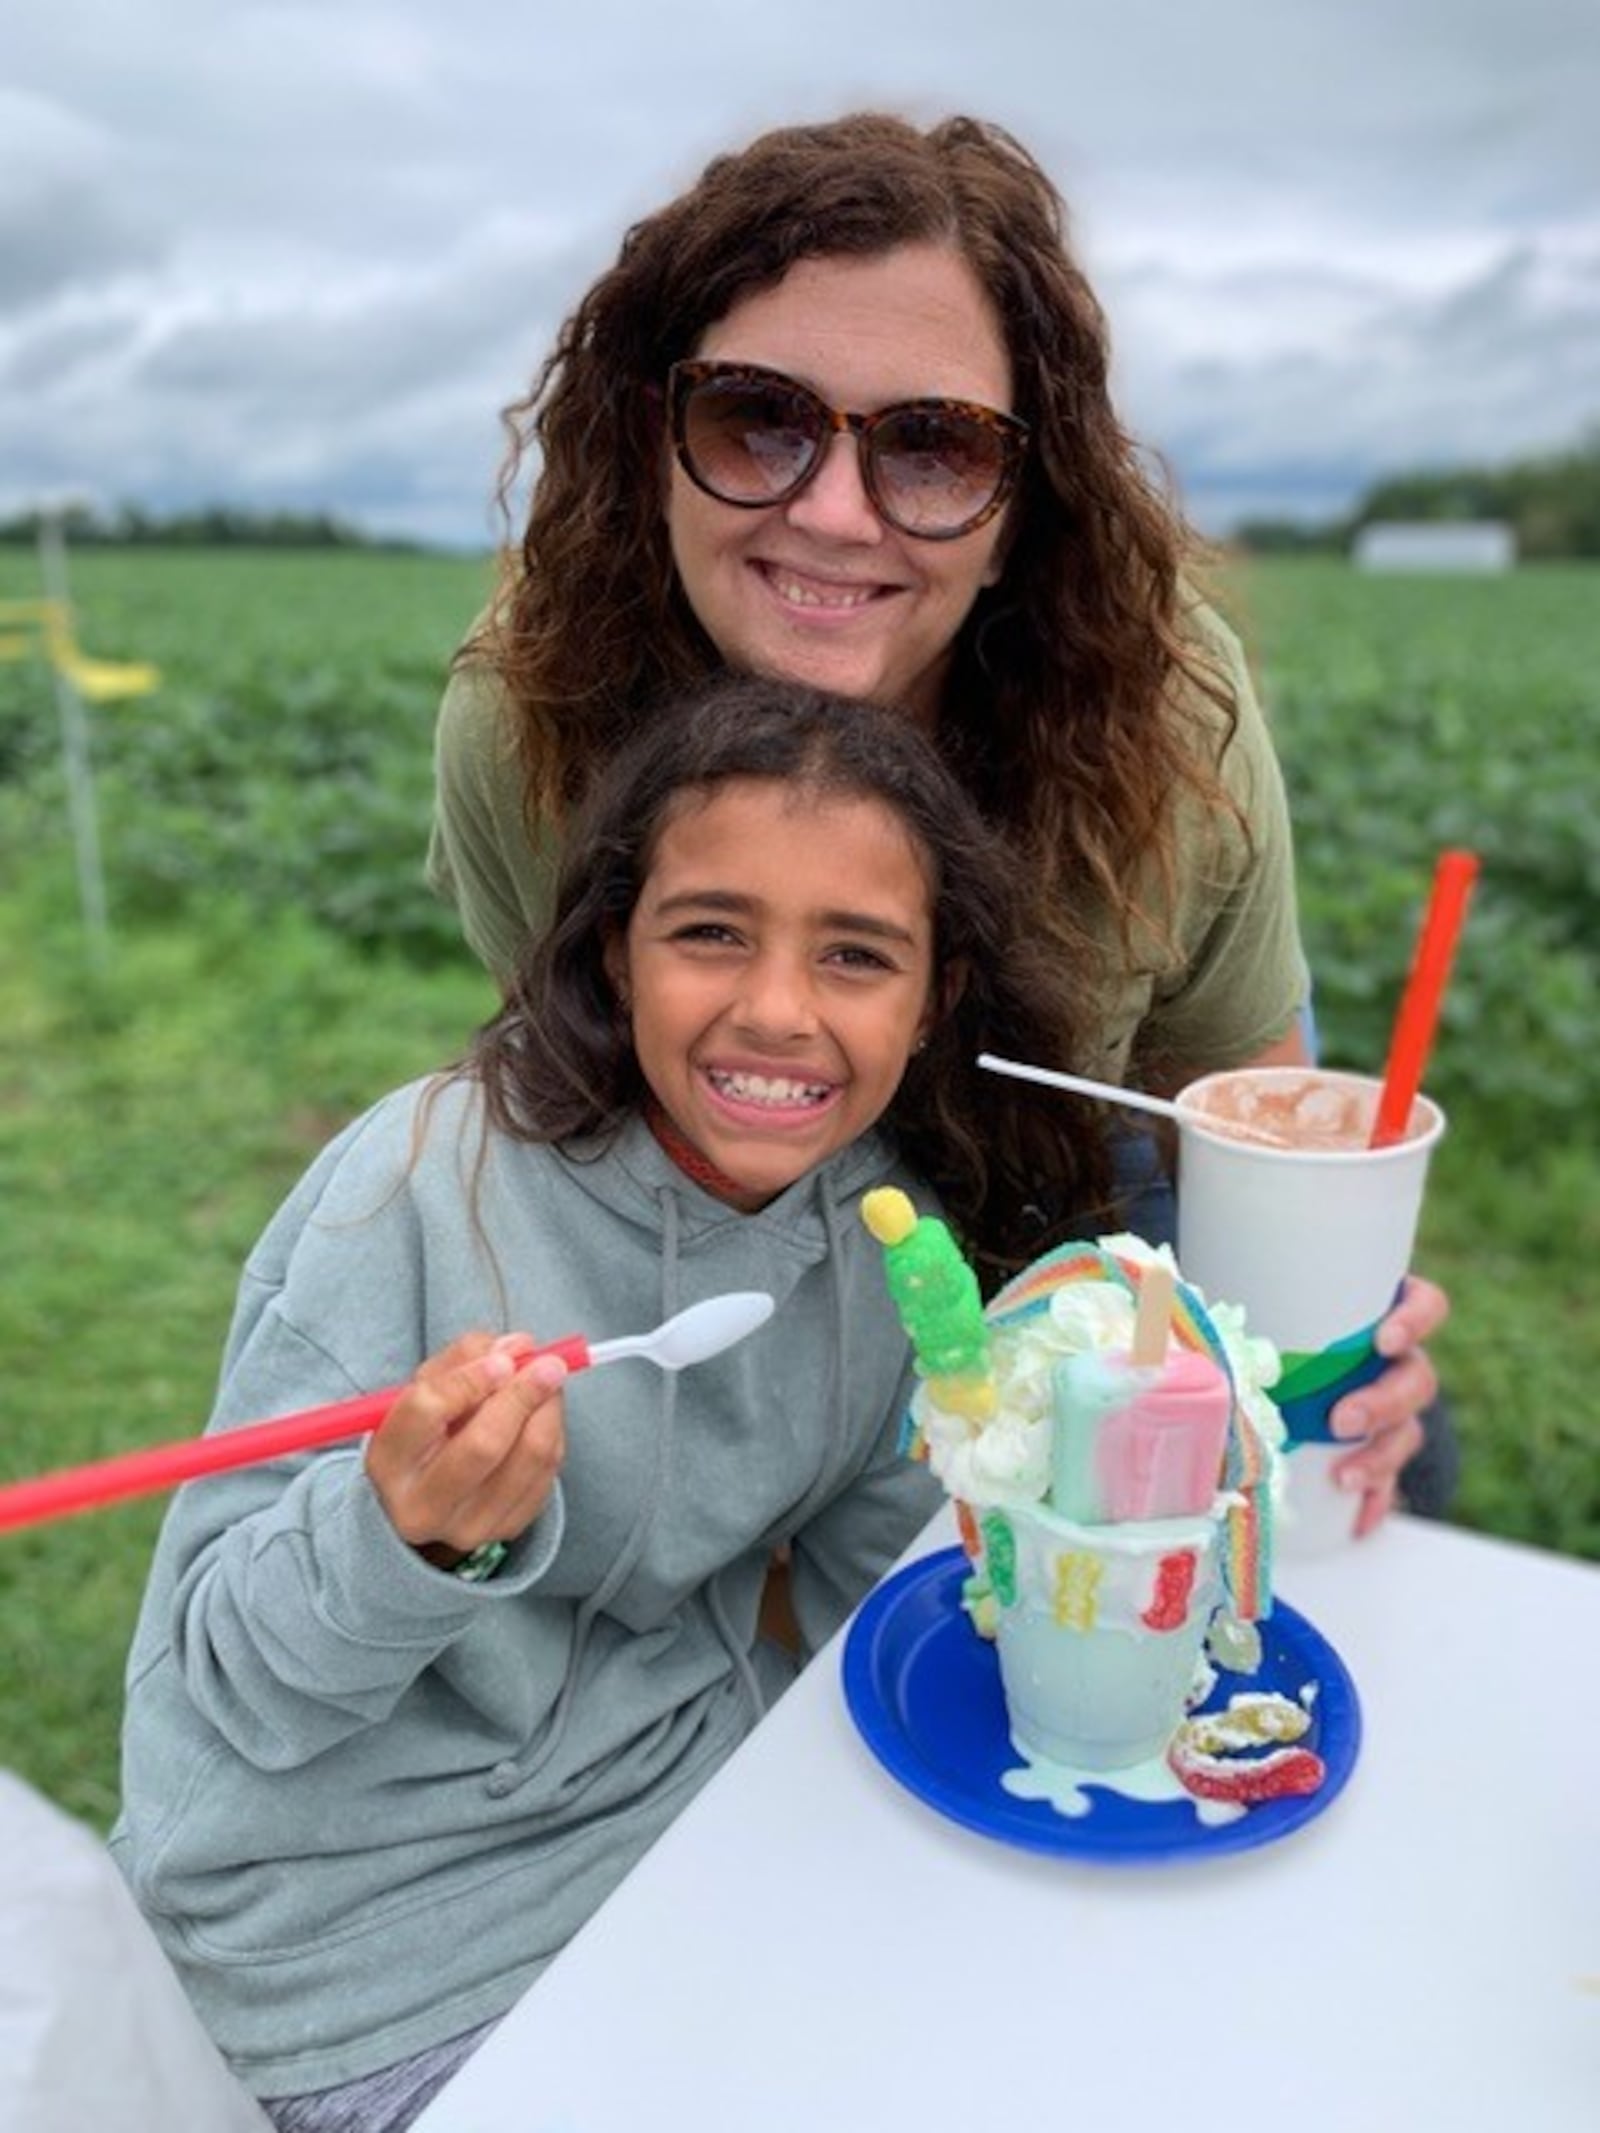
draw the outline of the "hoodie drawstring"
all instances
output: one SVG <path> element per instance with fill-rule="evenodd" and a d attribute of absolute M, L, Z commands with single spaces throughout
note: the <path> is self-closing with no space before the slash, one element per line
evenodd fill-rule
<path fill-rule="evenodd" d="M 849 1325 L 847 1259 L 838 1210 L 819 1181 L 818 1200 L 830 1266 L 833 1336 L 827 1343 L 829 1370 L 826 1405 L 829 1416 L 829 1439 L 818 1464 L 817 1475 L 806 1495 L 790 1515 L 789 1522 L 795 1531 L 802 1527 L 835 1496 L 841 1483 L 841 1450 L 849 1441 L 846 1389 L 848 1385 L 847 1331 Z"/>
<path fill-rule="evenodd" d="M 661 1414 L 645 1484 L 634 1519 L 608 1571 L 578 1610 L 566 1675 L 541 1741 L 521 1758 L 503 1759 L 488 1775 L 488 1793 L 495 1798 L 506 1798 L 533 1779 L 562 1745 L 581 1678 L 582 1663 L 595 1618 L 623 1586 L 640 1559 L 658 1510 L 676 1423 L 678 1388 L 677 1372 L 660 1372 Z M 663 1235 L 662 1320 L 672 1316 L 679 1306 L 679 1210 L 677 1197 L 669 1186 L 659 1188 Z"/>
<path fill-rule="evenodd" d="M 508 1758 L 494 1766 L 487 1780 L 490 1797 L 505 1798 L 533 1779 L 559 1749 L 567 1728 L 594 1619 L 616 1594 L 639 1563 L 655 1519 L 677 1423 L 677 1373 L 663 1372 L 661 1421 L 639 1510 L 608 1572 L 578 1611 L 566 1674 L 542 1739 L 521 1758 Z M 830 1261 L 833 1338 L 828 1341 L 830 1437 L 812 1486 L 787 1520 L 792 1530 L 800 1529 L 833 1495 L 839 1484 L 840 1449 L 848 1443 L 846 1334 L 849 1321 L 845 1248 L 838 1213 L 819 1177 L 816 1192 Z M 735 1630 L 713 1575 L 702 1590 L 708 1616 L 756 1720 L 764 1716 L 768 1703 L 744 1643 Z M 658 1189 L 663 1234 L 662 1319 L 672 1316 L 680 1305 L 680 1209 L 676 1192 L 665 1184 Z"/>

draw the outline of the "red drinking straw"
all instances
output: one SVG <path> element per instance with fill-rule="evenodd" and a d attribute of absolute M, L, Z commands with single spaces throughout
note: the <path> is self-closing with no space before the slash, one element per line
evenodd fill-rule
<path fill-rule="evenodd" d="M 1431 1047 L 1445 987 L 1479 863 L 1475 855 L 1465 851 L 1446 851 L 1437 863 L 1429 906 L 1395 1023 L 1383 1084 L 1369 1145 L 1374 1148 L 1389 1146 L 1404 1137 Z"/>
<path fill-rule="evenodd" d="M 398 1385 L 342 1401 L 201 1437 L 187 1438 L 36 1476 L 0 1488 L 0 1532 L 38 1524 L 245 1465 L 290 1456 L 377 1429 L 406 1387 Z M 572 1370 L 586 1368 L 590 1346 L 581 1336 L 571 1336 L 533 1351 L 560 1354 Z"/>

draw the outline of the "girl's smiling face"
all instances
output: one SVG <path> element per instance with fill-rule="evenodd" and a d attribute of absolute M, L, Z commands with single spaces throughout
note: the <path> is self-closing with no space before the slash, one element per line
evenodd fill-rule
<path fill-rule="evenodd" d="M 736 1205 L 756 1209 L 868 1129 L 888 1106 L 933 1011 L 933 897 L 927 861 L 896 814 L 878 800 L 829 794 L 766 780 L 739 779 L 681 797 L 667 817 L 629 924 L 607 949 L 607 971 L 630 1016 L 641 1072 L 678 1131 L 740 1190 Z"/>

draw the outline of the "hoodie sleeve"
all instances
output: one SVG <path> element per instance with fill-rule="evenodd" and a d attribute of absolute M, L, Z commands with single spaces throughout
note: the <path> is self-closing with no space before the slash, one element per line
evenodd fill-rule
<path fill-rule="evenodd" d="M 245 1759 L 263 1770 L 298 1767 L 340 1740 L 387 1719 L 402 1696 L 478 1619 L 483 1607 L 506 1604 L 538 1582 L 559 1546 L 564 1516 L 559 1482 L 539 1520 L 520 1537 L 491 1584 L 471 1585 L 433 1567 L 399 1538 L 368 1479 L 358 1449 L 327 1452 L 305 1462 L 286 1480 L 280 1467 L 260 1477 L 275 1492 L 203 1540 L 193 1531 L 198 1507 L 183 1504 L 162 1544 L 187 1560 L 175 1579 L 169 1618 L 173 1659 L 195 1710 Z M 185 1494 L 205 1498 L 209 1482 Z"/>
<path fill-rule="evenodd" d="M 389 1715 L 400 1696 L 491 1607 L 504 1604 L 540 1580 L 559 1546 L 564 1514 L 560 1488 L 489 1584 L 472 1585 L 432 1566 L 400 1539 L 371 1484 L 359 1443 L 215 1475 L 179 1491 L 162 1531 L 129 1679 L 170 1654 L 191 1705 L 243 1757 L 263 1768 L 291 1768 Z M 427 1319 L 425 1246 L 406 1177 L 413 1104 L 403 1096 L 376 1108 L 326 1149 L 268 1227 L 244 1272 L 211 1429 L 217 1432 L 250 1417 L 287 1413 L 404 1379 L 436 1342 Z"/>
<path fill-rule="evenodd" d="M 910 1367 L 864 1466 L 850 1483 L 793 1538 L 791 1560 L 791 1595 L 806 1657 L 813 1655 L 834 1633 L 944 1503 L 943 1490 L 925 1463 L 908 1458 L 900 1449 L 901 1427 L 911 1388 Z"/>

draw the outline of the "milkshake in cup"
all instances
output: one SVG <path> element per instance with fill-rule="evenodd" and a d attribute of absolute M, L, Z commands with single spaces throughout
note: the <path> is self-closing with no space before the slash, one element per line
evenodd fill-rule
<path fill-rule="evenodd" d="M 1352 1537 L 1361 1492 L 1339 1488 L 1331 1471 L 1361 1440 L 1334 1438 L 1327 1417 L 1338 1400 L 1375 1378 L 1386 1365 L 1373 1344 L 1376 1327 L 1396 1301 L 1410 1264 L 1430 1157 L 1446 1126 L 1442 1112 L 1426 1096 L 1414 1098 L 1403 1137 L 1375 1150 L 1369 1144 L 1382 1084 L 1370 1077 L 1299 1065 L 1215 1073 L 1185 1086 L 1178 1098 L 1178 1256 L 1186 1275 L 1207 1293 L 1242 1305 L 1252 1332 L 1277 1346 L 1283 1370 L 1271 1392 L 1286 1427 L 1285 1487 L 1277 1538 L 1285 1557 L 1328 1552 Z"/>

